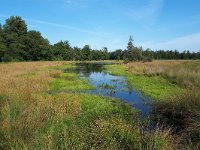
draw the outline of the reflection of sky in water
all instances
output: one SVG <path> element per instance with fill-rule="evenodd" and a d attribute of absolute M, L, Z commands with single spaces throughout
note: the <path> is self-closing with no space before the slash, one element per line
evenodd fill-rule
<path fill-rule="evenodd" d="M 103 69 L 104 64 L 97 64 L 91 63 L 93 64 L 77 64 L 77 69 L 74 71 L 79 74 L 83 77 L 87 79 L 88 79 L 90 84 L 96 87 L 96 89 L 94 90 L 90 90 L 89 93 L 94 94 L 98 94 L 106 96 L 109 96 L 120 99 L 128 103 L 133 104 L 133 106 L 141 111 L 141 115 L 143 116 L 147 115 L 150 111 L 151 109 L 150 102 L 151 102 L 149 98 L 147 97 L 142 96 L 142 94 L 136 90 L 128 88 L 127 82 L 125 78 L 121 76 L 115 76 L 105 72 L 104 67 Z M 109 85 L 109 87 L 102 87 L 102 85 Z"/>

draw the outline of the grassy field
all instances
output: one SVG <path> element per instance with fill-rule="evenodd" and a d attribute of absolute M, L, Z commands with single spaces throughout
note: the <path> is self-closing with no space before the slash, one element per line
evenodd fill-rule
<path fill-rule="evenodd" d="M 190 147 L 187 149 L 200 149 L 200 85 L 200 61 L 154 61 L 152 62 L 134 62 L 126 64 L 122 64 L 114 65 L 107 66 L 107 70 L 114 74 L 124 76 L 126 77 L 128 81 L 130 86 L 137 89 L 141 91 L 146 95 L 150 96 L 154 101 L 153 116 L 155 121 L 159 122 L 164 125 L 172 128 L 175 133 L 179 135 L 182 139 L 182 143 Z"/>
<path fill-rule="evenodd" d="M 145 74 L 133 73 L 131 69 L 125 65 L 110 65 L 106 67 L 108 71 L 115 75 L 125 76 L 127 78 L 130 88 L 135 88 L 138 90 L 142 91 L 145 95 L 149 96 L 154 99 L 165 100 L 171 96 L 173 92 L 182 92 L 183 90 L 184 89 L 180 87 L 175 84 L 170 83 L 169 81 L 164 78 L 161 77 L 156 75 L 157 76 L 146 76 Z"/>
<path fill-rule="evenodd" d="M 87 81 L 80 78 L 77 74 L 69 73 L 64 73 L 64 68 L 75 67 L 69 62 L 26 62 L 22 63 L 18 63 L 0 64 L 0 145 L 0 149 L 110 149 L 127 149 L 150 150 L 181 149 L 183 148 L 178 137 L 174 136 L 169 128 L 165 128 L 161 126 L 151 130 L 144 130 L 138 116 L 138 111 L 134 109 L 129 105 L 115 99 L 92 95 L 79 93 L 80 90 L 93 88 Z M 49 94 L 50 91 L 61 91 L 57 93 Z"/>

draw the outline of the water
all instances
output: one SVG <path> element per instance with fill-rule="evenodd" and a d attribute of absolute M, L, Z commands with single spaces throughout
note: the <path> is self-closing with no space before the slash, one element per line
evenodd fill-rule
<path fill-rule="evenodd" d="M 111 74 L 106 71 L 104 67 L 105 65 L 109 65 L 109 63 L 83 63 L 81 64 L 76 64 L 77 66 L 75 70 L 73 70 L 84 78 L 88 79 L 89 83 L 90 84 L 94 86 L 95 88 L 94 90 L 84 91 L 85 92 L 99 95 L 108 96 L 119 99 L 125 102 L 130 104 L 135 108 L 139 110 L 140 110 L 142 118 L 143 117 L 149 115 L 150 112 L 152 107 L 150 98 L 147 97 L 143 95 L 138 91 L 132 87 L 128 85 L 127 79 L 122 76 L 116 76 Z"/>

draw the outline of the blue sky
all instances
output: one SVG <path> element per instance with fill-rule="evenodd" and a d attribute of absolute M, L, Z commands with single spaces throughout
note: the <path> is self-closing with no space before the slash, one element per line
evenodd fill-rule
<path fill-rule="evenodd" d="M 119 49 L 117 48 L 125 49 L 130 35 L 132 35 L 134 39 L 134 44 L 137 46 L 142 46 L 145 48 L 150 48 L 155 50 L 160 49 L 173 49 L 199 51 L 200 49 L 200 0 L 1 0 L 0 7 L 0 21 L 3 25 L 5 23 L 5 19 L 12 15 L 16 16 L 20 16 L 27 21 L 25 22 L 28 24 L 29 30 L 39 30 L 45 38 L 49 38 L 49 42 L 53 44 L 61 40 L 69 40 L 72 46 L 77 46 L 81 47 L 88 44 L 93 48 L 101 48 L 105 46 L 112 50 Z"/>

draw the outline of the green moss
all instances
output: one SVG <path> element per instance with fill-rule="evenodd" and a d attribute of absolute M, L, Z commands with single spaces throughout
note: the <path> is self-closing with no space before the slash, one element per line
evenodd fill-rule
<path fill-rule="evenodd" d="M 51 90 L 56 91 L 72 91 L 89 90 L 94 89 L 94 87 L 93 86 L 88 84 L 88 81 L 80 77 L 78 74 L 74 73 L 68 73 L 64 72 L 64 70 L 68 69 L 72 69 L 76 67 L 74 64 L 66 64 L 68 65 L 58 66 L 51 67 L 48 69 L 53 70 L 63 70 L 63 73 L 56 78 L 55 78 L 51 84 Z"/>
<path fill-rule="evenodd" d="M 115 65 L 117 64 L 113 65 L 106 65 L 106 67 L 105 67 L 109 73 L 113 74 L 114 75 L 125 76 L 127 74 L 127 70 L 125 66 L 121 65 Z"/>
<path fill-rule="evenodd" d="M 141 91 L 146 95 L 149 96 L 154 99 L 161 100 L 166 100 L 171 97 L 172 94 L 173 96 L 173 93 L 178 93 L 183 91 L 183 89 L 176 85 L 171 83 L 166 79 L 165 79 L 160 76 L 151 76 L 151 77 L 143 75 L 138 75 L 129 73 L 126 67 L 122 65 L 108 65 L 106 67 L 108 71 L 115 75 L 125 76 L 127 78 L 128 82 L 130 88 L 135 88 Z"/>
<path fill-rule="evenodd" d="M 82 100 L 82 110 L 86 112 L 90 112 L 90 114 L 95 112 L 95 114 L 99 114 L 103 113 L 105 115 L 112 115 L 112 112 L 114 111 L 118 111 L 122 112 L 117 115 L 121 115 L 126 112 L 127 113 L 128 111 L 133 113 L 137 113 L 138 111 L 132 108 L 131 105 L 123 103 L 121 100 L 117 100 L 109 97 L 105 97 L 101 96 L 86 94 L 80 94 L 80 96 Z"/>
<path fill-rule="evenodd" d="M 178 93 L 182 91 L 183 90 L 179 87 L 175 85 L 170 83 L 170 82 L 163 78 L 158 76 L 153 77 L 149 77 L 142 75 L 128 75 L 128 80 L 131 86 L 134 87 L 134 86 L 140 90 L 144 92 L 145 95 L 148 95 L 154 99 L 165 100 L 171 97 L 172 94 L 173 96 L 173 93 Z"/>
<path fill-rule="evenodd" d="M 147 134 L 141 134 L 141 130 L 140 123 L 137 116 L 138 115 L 138 111 L 132 108 L 133 107 L 119 100 L 101 96 L 86 94 L 82 94 L 78 93 L 68 93 L 63 94 L 59 93 L 54 95 L 43 93 L 34 96 L 34 100 L 23 104 L 20 100 L 12 101 L 4 106 L 4 100 L 0 96 L 0 106 L 5 108 L 0 112 L 4 112 L 3 116 L 0 115 L 1 119 L 2 117 L 7 117 L 9 123 L 7 128 L 0 128 L 0 144 L 3 149 L 72 149 L 142 149 L 141 146 L 149 145 L 153 145 L 153 149 L 159 149 L 160 145 L 163 146 L 159 142 L 155 143 L 155 138 L 150 136 Z M 74 73 L 64 73 L 64 72 L 52 79 L 51 88 L 54 90 L 71 90 L 76 91 L 89 89 L 93 88 L 85 79 L 81 79 L 80 76 Z M 114 69 L 119 75 L 126 75 L 126 71 L 123 65 L 120 69 L 117 65 Z M 72 65 L 66 65 L 64 66 L 51 68 L 51 69 L 64 70 L 70 67 L 75 67 Z M 128 74 L 127 79 L 131 80 Z M 167 139 L 163 136 L 163 140 Z M 149 133 L 152 134 L 153 130 Z M 5 116 L 5 113 L 9 115 Z"/>
<path fill-rule="evenodd" d="M 77 74 L 73 73 L 64 73 L 60 75 L 61 76 L 55 79 L 54 80 L 51 85 L 51 89 L 54 90 L 70 90 L 75 91 L 86 90 L 90 90 L 94 88 L 93 86 L 89 85 L 87 80 L 83 79 L 80 78 Z"/>

